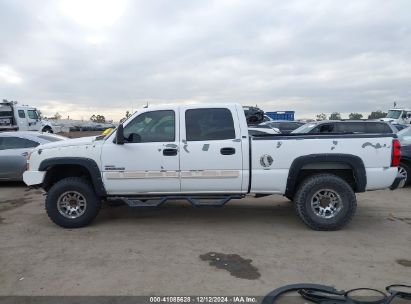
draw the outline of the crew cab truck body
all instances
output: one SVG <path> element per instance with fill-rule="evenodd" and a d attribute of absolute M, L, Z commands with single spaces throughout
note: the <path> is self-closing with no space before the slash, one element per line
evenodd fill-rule
<path fill-rule="evenodd" d="M 60 226 L 73 228 L 87 225 L 98 213 L 103 199 L 122 199 L 129 205 L 135 207 L 159 206 L 168 199 L 186 199 L 196 206 L 210 206 L 223 205 L 231 199 L 243 197 L 249 193 L 258 196 L 281 194 L 293 200 L 298 216 L 310 227 L 319 230 L 337 230 L 350 221 L 356 210 L 355 192 L 397 187 L 401 179 L 397 177 L 400 146 L 394 135 L 328 134 L 313 134 L 271 135 L 250 137 L 243 109 L 239 104 L 201 105 L 188 105 L 149 107 L 137 112 L 108 136 L 82 138 L 44 145 L 34 150 L 29 159 L 29 169 L 23 174 L 26 185 L 44 188 L 47 192 L 46 209 L 50 219 Z"/>

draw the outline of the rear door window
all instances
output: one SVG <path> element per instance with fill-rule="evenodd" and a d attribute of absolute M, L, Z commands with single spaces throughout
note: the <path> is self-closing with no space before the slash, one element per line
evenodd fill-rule
<path fill-rule="evenodd" d="M 233 118 L 230 110 L 223 108 L 206 108 L 204 109 L 192 109 L 186 110 L 185 115 L 186 136 L 187 141 L 195 141 L 218 140 L 235 139 L 235 131 Z"/>

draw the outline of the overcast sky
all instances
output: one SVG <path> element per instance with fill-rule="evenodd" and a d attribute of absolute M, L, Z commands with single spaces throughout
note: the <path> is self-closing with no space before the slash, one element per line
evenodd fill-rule
<path fill-rule="evenodd" d="M 0 98 L 5 98 L 36 106 L 47 116 L 57 112 L 73 118 L 87 118 L 92 114 L 102 114 L 111 119 L 120 119 L 126 110 L 136 109 L 146 103 L 239 102 L 245 105 L 257 105 L 266 110 L 295 110 L 298 117 L 311 117 L 320 112 L 369 112 L 376 109 L 387 110 L 395 99 L 400 106 L 411 106 L 411 0 L 333 1 L 308 0 L 294 1 L 223 1 L 194 1 L 72 0 L 58 1 L 0 0 Z"/>

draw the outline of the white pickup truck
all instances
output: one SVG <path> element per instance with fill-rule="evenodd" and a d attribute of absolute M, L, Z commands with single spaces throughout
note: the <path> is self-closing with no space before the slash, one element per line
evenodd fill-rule
<path fill-rule="evenodd" d="M 41 187 L 47 191 L 46 210 L 51 220 L 62 227 L 75 228 L 89 224 L 98 214 L 102 200 L 120 199 L 133 207 L 156 207 L 170 199 L 186 199 L 195 206 L 222 206 L 231 199 L 243 198 L 248 194 L 253 194 L 257 197 L 280 193 L 292 200 L 298 215 L 310 228 L 318 230 L 339 230 L 352 219 L 356 209 L 356 192 L 388 188 L 395 189 L 402 180 L 397 175 L 400 158 L 400 145 L 394 134 L 305 134 L 249 136 L 244 112 L 240 104 L 195 105 L 173 105 L 141 109 L 109 135 L 76 139 L 39 146 L 30 156 L 24 178 L 25 183 L 30 186 Z"/>

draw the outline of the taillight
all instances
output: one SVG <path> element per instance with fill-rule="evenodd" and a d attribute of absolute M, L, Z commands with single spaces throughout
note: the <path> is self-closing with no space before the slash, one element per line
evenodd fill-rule
<path fill-rule="evenodd" d="M 392 167 L 396 167 L 399 166 L 401 157 L 401 145 L 399 140 L 398 139 L 394 139 L 393 141 L 392 148 L 392 160 L 391 165 Z"/>

